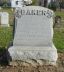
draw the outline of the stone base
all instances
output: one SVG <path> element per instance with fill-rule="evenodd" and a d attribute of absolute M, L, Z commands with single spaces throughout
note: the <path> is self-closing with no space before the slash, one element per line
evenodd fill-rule
<path fill-rule="evenodd" d="M 58 57 L 57 53 L 57 49 L 53 46 L 54 47 L 32 47 L 18 46 L 13 46 L 8 49 L 8 50 L 13 61 L 14 60 L 26 60 L 31 59 L 38 60 L 42 60 L 43 59 L 53 63 L 56 63 Z"/>

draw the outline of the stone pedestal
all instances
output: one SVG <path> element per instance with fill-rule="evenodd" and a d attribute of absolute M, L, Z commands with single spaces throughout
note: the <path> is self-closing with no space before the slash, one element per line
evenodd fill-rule
<path fill-rule="evenodd" d="M 12 60 L 24 60 L 33 59 L 37 61 L 38 60 L 40 60 L 42 59 L 52 62 L 50 63 L 54 62 L 54 64 L 57 60 L 57 51 L 55 47 L 54 46 L 50 47 L 32 47 L 28 46 L 30 47 L 20 46 L 12 46 L 14 47 L 10 47 L 9 50 L 10 54 L 12 58 Z"/>

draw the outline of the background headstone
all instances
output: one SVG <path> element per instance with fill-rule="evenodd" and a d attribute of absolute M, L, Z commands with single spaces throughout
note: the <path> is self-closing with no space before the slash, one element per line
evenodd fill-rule
<path fill-rule="evenodd" d="M 6 12 L 1 12 L 1 26 L 8 27 L 9 27 L 9 14 Z"/>

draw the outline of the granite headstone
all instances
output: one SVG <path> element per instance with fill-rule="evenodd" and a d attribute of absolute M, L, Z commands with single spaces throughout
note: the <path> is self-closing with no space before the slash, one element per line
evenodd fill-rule
<path fill-rule="evenodd" d="M 13 46 L 8 49 L 10 50 L 8 50 L 10 54 L 10 56 L 11 56 L 13 60 L 19 60 L 34 59 L 36 60 L 43 59 L 47 60 L 51 62 L 56 62 L 57 60 L 57 56 L 58 58 L 57 54 L 57 50 L 53 44 L 52 39 L 53 41 L 53 17 L 54 13 L 53 11 L 43 7 L 37 6 L 25 6 L 27 7 L 18 8 L 16 11 L 15 22 L 16 20 L 15 25 L 15 33 L 14 37 Z"/>

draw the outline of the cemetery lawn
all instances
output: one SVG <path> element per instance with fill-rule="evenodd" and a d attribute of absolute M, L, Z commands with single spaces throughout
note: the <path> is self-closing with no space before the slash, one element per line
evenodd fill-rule
<path fill-rule="evenodd" d="M 57 11 L 56 10 L 55 15 L 61 16 L 60 17 L 64 18 L 64 11 Z"/>
<path fill-rule="evenodd" d="M 56 28 L 58 27 L 54 28 L 54 39 L 53 40 L 55 45 L 59 52 L 60 51 L 64 51 L 64 20 L 62 23 L 61 21 L 60 28 Z M 60 16 L 63 21 L 64 19 L 64 10 L 62 11 L 57 11 L 56 10 L 55 15 Z"/>
<path fill-rule="evenodd" d="M 54 31 L 54 39 L 53 40 L 56 47 L 60 52 L 60 50 L 63 51 L 64 49 L 64 28 L 58 29 L 59 28 L 55 28 Z"/>
<path fill-rule="evenodd" d="M 8 27 L 0 27 L 0 47 L 3 48 L 7 48 L 10 42 L 11 40 L 12 42 L 12 27 L 6 28 Z"/>

